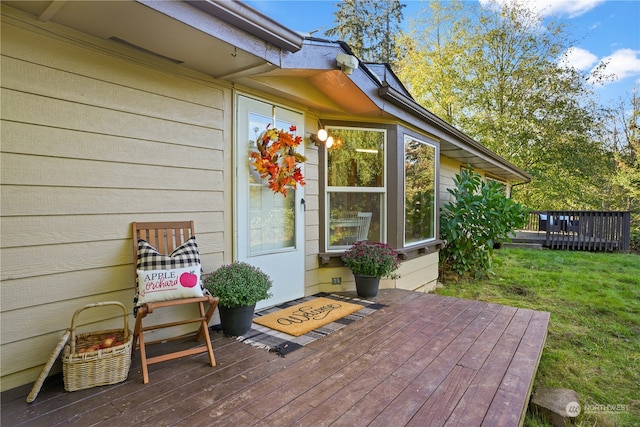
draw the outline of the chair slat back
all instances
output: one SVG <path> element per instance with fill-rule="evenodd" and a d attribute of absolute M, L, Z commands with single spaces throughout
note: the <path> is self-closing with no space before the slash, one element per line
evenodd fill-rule
<path fill-rule="evenodd" d="M 358 225 L 356 233 L 356 241 L 360 241 L 367 240 L 371 221 L 372 217 L 372 212 L 358 212 L 357 217 L 358 215 Z"/>
<path fill-rule="evenodd" d="M 185 242 L 191 237 L 195 235 L 194 221 L 175 221 L 173 222 L 136 222 L 132 223 L 133 239 L 133 255 L 134 271 L 137 263 L 138 240 L 141 239 L 145 240 L 159 251 L 162 255 L 168 255 Z"/>

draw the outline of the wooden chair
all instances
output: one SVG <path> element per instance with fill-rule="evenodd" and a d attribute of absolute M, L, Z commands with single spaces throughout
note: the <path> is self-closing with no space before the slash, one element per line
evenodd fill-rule
<path fill-rule="evenodd" d="M 357 216 L 358 222 L 356 233 L 356 242 L 366 240 L 368 239 L 369 230 L 372 217 L 372 212 L 358 212 Z"/>
<path fill-rule="evenodd" d="M 149 382 L 148 365 L 200 353 L 207 353 L 212 367 L 216 364 L 208 329 L 208 324 L 218 304 L 218 299 L 206 294 L 204 297 L 187 298 L 167 301 L 153 302 L 142 304 L 137 309 L 133 343 L 134 355 L 137 344 L 139 345 L 143 378 L 144 385 Z M 194 235 L 194 221 L 183 221 L 181 222 L 132 222 L 133 258 L 134 272 L 137 281 L 137 268 L 138 239 L 143 239 L 158 250 L 162 254 L 168 255 Z M 153 357 L 146 357 L 146 346 L 167 340 L 167 339 L 150 342 L 145 342 L 144 332 L 158 329 L 190 324 L 195 323 L 200 325 L 198 330 L 193 334 L 197 341 L 204 337 L 204 344 L 190 349 L 160 355 Z M 199 316 L 155 325 L 144 326 L 143 321 L 156 310 L 163 308 L 194 304 L 198 306 Z M 181 339 L 192 335 L 188 334 L 168 339 Z M 205 303 L 209 305 L 205 312 Z"/>

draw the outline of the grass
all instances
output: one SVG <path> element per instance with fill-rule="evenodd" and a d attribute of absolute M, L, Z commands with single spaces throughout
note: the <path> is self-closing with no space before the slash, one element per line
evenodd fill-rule
<path fill-rule="evenodd" d="M 488 279 L 450 284 L 438 290 L 439 294 L 484 301 L 550 312 L 551 318 L 546 343 L 533 388 L 540 386 L 574 389 L 579 395 L 582 412 L 577 418 L 577 424 L 584 426 L 640 426 L 640 255 L 633 254 L 538 250 L 503 248 L 495 252 L 492 273 Z M 528 413 L 525 422 L 526 427 L 548 426 L 534 414 Z"/>

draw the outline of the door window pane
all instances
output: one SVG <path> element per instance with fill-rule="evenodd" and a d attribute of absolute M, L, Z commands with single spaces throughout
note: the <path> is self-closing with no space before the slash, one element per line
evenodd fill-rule
<path fill-rule="evenodd" d="M 261 177 L 254 167 L 250 165 L 249 190 L 249 256 L 258 255 L 276 251 L 289 250 L 295 249 L 295 203 L 296 197 L 294 188 L 288 188 L 286 197 L 279 193 L 275 194 L 269 187 L 267 179 Z M 267 129 L 267 124 L 272 126 L 273 118 L 259 113 L 249 112 L 249 134 L 252 138 L 249 143 L 249 151 L 256 151 L 256 139 Z M 292 123 L 281 119 L 276 119 L 276 128 L 288 130 Z"/>

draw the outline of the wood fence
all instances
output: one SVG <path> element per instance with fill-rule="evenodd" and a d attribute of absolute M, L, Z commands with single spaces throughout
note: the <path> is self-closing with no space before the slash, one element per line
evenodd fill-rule
<path fill-rule="evenodd" d="M 544 234 L 544 241 L 543 246 L 553 249 L 584 250 L 591 251 L 630 251 L 630 211 L 584 211 L 554 210 L 552 211 L 531 211 L 524 231 L 532 231 Z"/>

